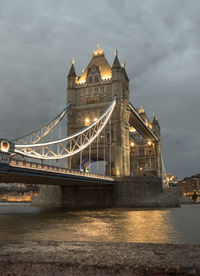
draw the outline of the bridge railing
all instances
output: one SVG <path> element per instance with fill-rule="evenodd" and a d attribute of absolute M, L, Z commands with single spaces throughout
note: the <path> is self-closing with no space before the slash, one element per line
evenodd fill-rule
<path fill-rule="evenodd" d="M 115 180 L 111 177 L 103 175 L 97 174 L 90 174 L 83 172 L 78 171 L 76 170 L 72 170 L 65 168 L 54 166 L 46 164 L 35 163 L 33 162 L 22 160 L 12 159 L 11 157 L 10 162 L 10 166 L 23 168 L 39 170 L 52 172 L 65 174 L 76 175 L 84 177 L 88 177 L 102 179 L 112 181 L 114 181 Z"/>

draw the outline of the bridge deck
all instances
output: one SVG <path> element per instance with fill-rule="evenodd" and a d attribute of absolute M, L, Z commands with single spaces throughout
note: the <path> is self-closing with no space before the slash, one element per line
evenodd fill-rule
<path fill-rule="evenodd" d="M 139 115 L 131 103 L 129 104 L 130 110 L 130 116 L 129 121 L 132 126 L 145 138 L 150 141 L 158 141 L 158 139 L 154 133 L 151 130 L 145 123 Z"/>
<path fill-rule="evenodd" d="M 88 186 L 98 185 L 102 186 L 112 185 L 114 182 L 113 178 L 102 175 L 92 174 L 88 174 L 81 172 L 53 166 L 19 160 L 11 159 L 10 164 L 5 165 L 0 163 L 0 182 L 7 183 L 22 183 L 33 184 L 58 185 L 77 186 L 90 185 Z"/>

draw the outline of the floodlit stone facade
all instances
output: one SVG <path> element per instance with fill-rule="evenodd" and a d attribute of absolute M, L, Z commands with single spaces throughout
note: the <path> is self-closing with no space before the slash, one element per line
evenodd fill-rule
<path fill-rule="evenodd" d="M 146 140 L 142 135 L 141 136 L 137 130 L 130 126 L 130 150 L 131 170 L 131 174 L 135 176 L 155 175 L 160 176 L 162 175 L 161 151 L 161 138 L 160 127 L 158 121 L 158 119 L 154 114 L 152 123 L 147 116 L 145 110 L 141 107 L 138 111 L 138 113 L 147 126 L 151 129 L 158 139 L 157 143 Z"/>
<path fill-rule="evenodd" d="M 117 50 L 116 52 L 112 68 L 107 61 L 103 50 L 99 48 L 94 52 L 92 58 L 85 70 L 83 70 L 81 76 L 77 76 L 73 59 L 71 68 L 67 77 L 67 103 L 71 102 L 71 108 L 68 114 L 67 133 L 69 135 L 79 131 L 99 118 L 99 117 L 106 109 L 115 96 L 117 96 L 117 102 L 110 122 L 102 132 L 98 140 L 80 154 L 75 155 L 73 158 L 67 160 L 67 167 L 75 169 L 79 168 L 82 169 L 87 168 L 91 162 L 106 160 L 106 169 L 105 174 L 110 175 L 121 176 L 153 174 L 161 176 L 160 126 L 156 117 L 150 122 L 145 113 L 137 112 L 148 125 L 160 140 L 156 143 L 151 143 L 151 146 L 137 131 L 132 132 L 129 121 L 130 112 L 129 103 L 129 79 L 126 72 L 125 65 L 120 65 Z"/>

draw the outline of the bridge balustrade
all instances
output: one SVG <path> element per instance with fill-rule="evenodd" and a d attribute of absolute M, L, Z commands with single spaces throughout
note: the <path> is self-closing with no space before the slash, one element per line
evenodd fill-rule
<path fill-rule="evenodd" d="M 10 165 L 13 166 L 25 168 L 32 168 L 38 170 L 48 171 L 52 172 L 68 174 L 74 175 L 78 175 L 82 176 L 98 178 L 108 180 L 113 180 L 113 178 L 108 176 L 96 174 L 89 174 L 87 173 L 74 170 L 66 169 L 68 168 L 63 168 L 45 164 L 36 163 L 28 161 L 12 159 L 10 161 Z"/>

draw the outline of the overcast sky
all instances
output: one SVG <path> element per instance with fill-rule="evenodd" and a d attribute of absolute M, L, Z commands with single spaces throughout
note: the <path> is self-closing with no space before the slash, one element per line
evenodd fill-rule
<path fill-rule="evenodd" d="M 104 50 L 107 59 L 112 66 L 114 56 L 114 49 L 118 49 L 120 62 L 126 62 L 126 69 L 130 80 L 131 100 L 135 107 L 143 106 L 150 118 L 154 112 L 158 114 L 162 135 L 163 156 L 166 169 L 181 178 L 200 172 L 200 72 L 199 68 L 200 60 L 200 0 L 103 0 L 99 1 L 85 0 L 0 0 L 0 137 L 13 138 L 21 135 L 39 126 L 58 113 L 64 108 L 66 99 L 66 77 L 71 65 L 71 58 L 75 58 L 76 71 L 80 74 L 82 69 L 86 67 L 98 42 Z"/>

